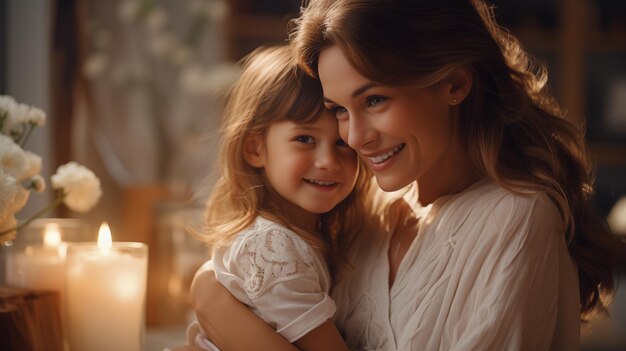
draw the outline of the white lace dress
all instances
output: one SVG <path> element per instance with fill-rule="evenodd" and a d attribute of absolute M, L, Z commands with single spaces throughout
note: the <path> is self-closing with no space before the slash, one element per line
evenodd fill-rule
<path fill-rule="evenodd" d="M 238 235 L 229 247 L 224 247 L 217 249 L 210 263 L 204 265 L 201 269 L 213 269 L 219 282 L 231 292 L 238 300 L 242 302 L 290 342 L 294 342 L 332 317 L 336 309 L 335 304 L 329 296 L 330 278 L 326 264 L 320 254 L 294 232 L 276 223 L 259 216 L 255 220 L 252 225 Z M 201 334 L 195 337 L 196 346 L 211 350 L 218 349 Z"/>
<path fill-rule="evenodd" d="M 462 193 L 439 199 L 428 208 L 414 210 L 420 213 L 420 230 L 399 267 L 394 285 L 388 289 L 389 268 L 387 254 L 390 235 L 382 233 L 360 236 L 350 253 L 358 271 L 349 278 L 339 282 L 331 294 L 338 306 L 335 320 L 351 350 L 577 350 L 579 341 L 579 303 L 577 273 L 568 253 L 559 213 L 546 194 L 514 195 L 487 181 L 481 181 Z M 413 196 L 407 203 L 417 203 Z"/>

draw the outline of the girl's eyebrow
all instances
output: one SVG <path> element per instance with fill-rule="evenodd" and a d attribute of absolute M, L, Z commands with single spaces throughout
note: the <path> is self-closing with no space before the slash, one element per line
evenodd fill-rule
<path fill-rule="evenodd" d="M 352 94 L 352 98 L 355 98 L 370 89 L 374 87 L 380 85 L 374 82 L 370 82 L 356 89 Z M 324 96 L 323 99 L 325 103 L 334 103 L 332 100 Z"/>
<path fill-rule="evenodd" d="M 307 124 L 303 124 L 301 125 L 297 125 L 292 129 L 299 131 L 315 131 L 319 129 L 316 126 Z"/>

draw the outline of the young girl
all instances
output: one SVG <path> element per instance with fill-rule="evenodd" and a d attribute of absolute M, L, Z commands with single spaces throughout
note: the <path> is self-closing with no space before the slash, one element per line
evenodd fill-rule
<path fill-rule="evenodd" d="M 255 50 L 244 62 L 244 72 L 230 94 L 223 123 L 223 143 L 221 147 L 221 176 L 214 188 L 208 204 L 206 235 L 203 239 L 214 248 L 212 260 L 200 270 L 214 270 L 218 281 L 287 340 L 302 349 L 347 349 L 332 321 L 336 306 L 328 295 L 334 277 L 346 263 L 341 253 L 351 242 L 366 220 L 368 174 L 358 161 L 355 153 L 339 137 L 336 118 L 323 109 L 318 82 L 308 77 L 296 67 L 287 46 Z M 212 350 L 222 342 L 219 335 L 210 335 L 212 343 L 201 334 L 195 337 L 196 346 Z M 260 341 L 252 340 L 256 347 Z"/>
<path fill-rule="evenodd" d="M 604 297 L 614 290 L 613 275 L 624 260 L 624 244 L 610 235 L 606 226 L 589 205 L 594 183 L 582 129 L 569 121 L 546 87 L 546 72 L 534 64 L 510 33 L 498 26 L 488 5 L 480 0 L 314 0 L 304 9 L 290 40 L 302 68 L 321 80 L 325 105 L 335 113 L 342 138 L 359 154 L 385 191 L 394 191 L 410 185 L 417 191 L 405 200 L 421 223 L 411 235 L 397 230 L 388 236 L 359 235 L 354 246 L 356 274 L 338 283 L 332 292 L 338 308 L 335 320 L 352 350 L 578 350 L 580 319 L 606 307 Z M 240 321 L 249 319 L 217 289 L 211 296 L 225 302 L 209 309 L 208 322 L 218 314 L 235 313 Z M 231 338 L 225 347 L 236 346 L 238 340 Z"/>

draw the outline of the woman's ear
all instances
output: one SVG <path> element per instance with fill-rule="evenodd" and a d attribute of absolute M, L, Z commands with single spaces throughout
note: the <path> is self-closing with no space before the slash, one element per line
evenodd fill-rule
<path fill-rule="evenodd" d="M 243 148 L 243 154 L 244 158 L 249 165 L 256 168 L 263 168 L 265 164 L 265 157 L 264 144 L 262 135 L 258 134 L 250 134 L 245 137 Z"/>
<path fill-rule="evenodd" d="M 458 68 L 453 71 L 444 82 L 442 89 L 443 99 L 450 105 L 458 105 L 468 96 L 472 86 L 472 75 L 469 69 L 465 68 Z"/>

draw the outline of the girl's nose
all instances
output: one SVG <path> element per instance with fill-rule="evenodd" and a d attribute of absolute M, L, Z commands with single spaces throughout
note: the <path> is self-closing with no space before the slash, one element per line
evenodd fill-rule
<path fill-rule="evenodd" d="M 341 168 L 341 164 L 339 159 L 339 155 L 337 153 L 336 147 L 332 146 L 320 148 L 318 152 L 317 152 L 315 165 L 317 168 L 329 170 L 337 170 Z"/>

